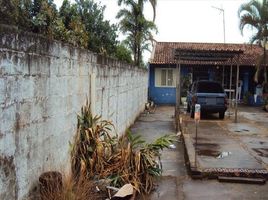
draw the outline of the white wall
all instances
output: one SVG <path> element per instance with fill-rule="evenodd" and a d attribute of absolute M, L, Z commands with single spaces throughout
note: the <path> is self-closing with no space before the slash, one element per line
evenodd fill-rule
<path fill-rule="evenodd" d="M 81 106 L 85 104 L 86 98 L 90 98 L 91 74 L 96 73 L 96 99 L 95 108 L 96 114 L 100 114 L 103 118 L 112 120 L 119 134 L 123 133 L 126 128 L 130 125 L 144 108 L 144 104 L 147 100 L 147 90 L 148 76 L 147 71 L 113 60 L 102 57 L 88 51 L 57 42 L 48 40 L 42 37 L 27 33 L 19 33 L 15 30 L 8 27 L 0 27 L 1 31 L 0 36 L 0 200 L 7 200 L 13 199 L 18 200 L 26 198 L 28 192 L 36 183 L 40 174 L 48 170 L 68 171 L 70 167 L 69 156 L 69 143 L 72 139 L 76 128 L 76 116 L 80 111 Z"/>

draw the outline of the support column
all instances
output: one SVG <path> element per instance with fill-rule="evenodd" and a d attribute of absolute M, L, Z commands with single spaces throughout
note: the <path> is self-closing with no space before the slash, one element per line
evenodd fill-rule
<path fill-rule="evenodd" d="M 180 98 L 181 88 L 180 77 L 181 72 L 179 71 L 181 71 L 180 56 L 179 56 L 177 60 L 176 58 L 176 102 L 175 111 L 176 127 L 177 130 L 180 128 L 178 127 L 179 123 L 180 107 L 180 102 L 181 96 Z"/>
<path fill-rule="evenodd" d="M 232 88 L 232 68 L 233 64 L 231 64 L 230 70 L 230 74 L 229 87 L 230 91 Z M 230 97 L 228 98 L 232 99 L 232 93 L 230 93 Z"/>
<path fill-rule="evenodd" d="M 222 78 L 222 86 L 224 89 L 224 85 L 225 71 L 225 66 L 223 65 Z"/>
<path fill-rule="evenodd" d="M 239 57 L 238 55 L 237 67 L 236 82 L 236 91 L 235 106 L 235 123 L 237 123 L 238 122 L 237 117 L 238 107 L 237 109 L 238 103 L 238 91 L 239 77 Z"/>
<path fill-rule="evenodd" d="M 230 74 L 229 81 L 229 103 L 228 108 L 229 106 L 228 110 L 229 108 L 229 116 L 230 116 L 232 104 L 233 95 L 232 90 L 232 73 L 233 59 L 231 59 L 230 73 L 228 74 Z"/>

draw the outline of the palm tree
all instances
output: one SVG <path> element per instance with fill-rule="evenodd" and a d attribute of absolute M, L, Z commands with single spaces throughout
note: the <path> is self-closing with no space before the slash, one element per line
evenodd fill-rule
<path fill-rule="evenodd" d="M 265 47 L 267 42 L 268 34 L 268 0 L 251 0 L 250 2 L 242 4 L 238 10 L 238 14 L 240 18 L 240 23 L 239 27 L 241 31 L 242 35 L 245 27 L 248 26 L 257 31 L 252 36 L 250 39 L 250 43 L 257 43 L 263 46 L 263 55 L 260 56 L 260 59 L 257 65 L 257 70 L 256 74 L 257 76 L 257 80 L 258 80 L 260 72 L 260 71 L 264 70 L 264 82 L 267 83 L 267 70 L 265 66 L 266 62 L 266 51 Z"/>
<path fill-rule="evenodd" d="M 153 23 L 155 20 L 156 14 L 156 10 L 157 0 L 149 0 L 149 2 L 150 2 L 153 9 Z M 118 4 L 119 6 L 123 3 L 125 3 L 127 5 L 132 1 L 126 0 L 118 0 Z M 138 0 L 139 2 L 138 4 L 142 5 L 143 8 L 143 4 L 146 2 L 148 1 L 146 0 Z"/>
<path fill-rule="evenodd" d="M 117 5 L 125 4 L 129 9 L 125 8 L 120 10 L 117 15 L 117 18 L 122 20 L 119 23 L 120 29 L 123 33 L 128 35 L 125 42 L 130 48 L 133 54 L 134 59 L 134 63 L 139 66 L 143 65 L 142 64 L 142 52 L 145 50 L 149 50 L 149 45 L 148 41 L 152 41 L 153 39 L 152 32 L 157 30 L 155 25 L 153 21 L 146 20 L 143 13 L 144 7 L 144 3 L 147 0 L 119 0 Z M 156 0 L 151 0 L 151 5 L 156 5 Z M 155 11 L 155 7 L 153 7 L 154 11 Z M 155 19 L 155 12 L 154 16 Z"/>

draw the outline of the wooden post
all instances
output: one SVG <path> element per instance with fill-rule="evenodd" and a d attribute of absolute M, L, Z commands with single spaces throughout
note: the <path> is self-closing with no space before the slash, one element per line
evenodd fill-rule
<path fill-rule="evenodd" d="M 230 80 L 229 80 L 229 89 L 231 90 L 232 89 L 232 65 L 233 65 L 233 63 L 231 64 L 231 67 L 230 67 Z M 232 93 L 230 93 L 230 100 L 232 98 Z M 232 61 L 231 61 L 232 62 Z"/>
<path fill-rule="evenodd" d="M 179 71 L 178 58 L 176 58 L 176 103 L 175 108 L 176 118 L 177 116 L 177 110 L 179 99 L 178 89 L 178 85 L 179 81 L 178 76 L 179 72 L 178 74 Z"/>
<path fill-rule="evenodd" d="M 181 68 L 180 59 L 179 57 L 179 61 L 178 76 L 178 110 L 180 111 L 181 97 Z"/>
<path fill-rule="evenodd" d="M 179 126 L 178 127 L 179 123 L 180 107 L 180 67 L 181 69 L 180 60 L 180 54 L 179 56 L 176 60 L 176 99 L 175 112 L 176 128 L 178 132 Z"/>
<path fill-rule="evenodd" d="M 223 65 L 222 79 L 222 86 L 224 89 L 224 84 L 225 70 L 225 66 Z"/>
<path fill-rule="evenodd" d="M 235 102 L 235 123 L 239 122 L 238 121 L 237 118 L 237 107 L 238 101 L 237 103 L 238 99 L 238 90 L 239 76 L 239 54 L 238 56 L 237 67 L 236 82 L 236 95 L 235 99 L 236 97 Z"/>
<path fill-rule="evenodd" d="M 175 120 L 177 120 L 177 109 L 178 95 L 178 87 L 177 89 L 178 85 L 178 74 L 177 76 L 178 72 L 178 59 L 176 56 L 176 71 L 175 69 L 176 77 L 176 81 L 175 79 L 176 83 L 176 98 L 175 102 L 176 100 L 175 105 Z M 177 128 L 177 124 L 175 121 L 176 125 L 176 130 Z"/>
<path fill-rule="evenodd" d="M 229 94 L 229 117 L 230 115 L 230 110 L 232 106 L 232 102 L 233 94 L 231 90 L 232 90 L 232 73 L 233 59 L 231 59 L 230 75 L 229 86 L 229 91 L 230 89 Z"/>

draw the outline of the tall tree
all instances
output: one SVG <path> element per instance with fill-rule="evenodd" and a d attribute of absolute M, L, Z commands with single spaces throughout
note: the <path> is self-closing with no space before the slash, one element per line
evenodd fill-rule
<path fill-rule="evenodd" d="M 18 10 L 19 3 L 18 0 L 1 0 L 0 3 L 0 23 L 8 24 L 11 25 L 15 25 L 18 20 L 19 15 Z"/>
<path fill-rule="evenodd" d="M 126 44 L 122 43 L 118 45 L 116 49 L 115 56 L 118 59 L 122 61 L 124 61 L 128 63 L 132 63 L 131 52 L 125 45 Z"/>
<path fill-rule="evenodd" d="M 128 45 L 132 51 L 134 60 L 134 64 L 141 66 L 142 64 L 142 52 L 145 50 L 149 50 L 149 44 L 148 42 L 153 40 L 152 32 L 157 30 L 157 29 L 153 21 L 146 20 L 143 13 L 144 11 L 144 0 L 119 0 L 117 5 L 121 5 L 124 4 L 128 7 L 121 9 L 118 13 L 116 18 L 121 19 L 119 23 L 120 27 L 120 29 L 123 33 L 127 35 L 127 37 L 125 41 Z M 152 1 L 155 2 L 157 1 Z"/>
<path fill-rule="evenodd" d="M 19 0 L 20 3 L 19 4 L 18 11 L 19 9 L 19 17 L 17 23 L 17 24 L 20 28 L 24 30 L 28 30 L 31 29 L 32 25 L 32 18 L 31 14 L 32 4 L 32 0 Z"/>
<path fill-rule="evenodd" d="M 257 43 L 263 46 L 263 55 L 260 56 L 260 62 L 258 62 L 257 72 L 257 76 L 258 78 L 260 74 L 259 72 L 264 70 L 264 82 L 267 83 L 267 79 L 266 54 L 266 49 L 265 47 L 267 43 L 268 33 L 268 0 L 252 0 L 251 2 L 245 3 L 241 5 L 238 11 L 238 14 L 240 18 L 240 23 L 239 27 L 241 31 L 242 35 L 245 27 L 248 26 L 255 30 L 256 32 L 250 39 L 250 43 Z"/>
<path fill-rule="evenodd" d="M 155 21 L 156 13 L 157 0 L 149 0 L 149 1 L 152 7 L 153 11 L 153 21 Z M 131 1 L 127 0 L 118 0 L 118 5 L 121 5 L 122 3 L 129 4 L 127 3 Z M 142 5 L 148 1 L 148 0 L 142 0 L 137 3 L 143 6 L 142 7 L 144 6 Z"/>
<path fill-rule="evenodd" d="M 58 17 L 58 12 L 54 3 L 53 0 L 33 0 L 33 3 L 31 11 L 32 24 L 33 28 L 32 27 L 33 32 L 40 33 L 46 35 L 51 38 L 53 37 L 53 23 Z"/>
<path fill-rule="evenodd" d="M 105 7 L 100 5 L 99 3 L 95 3 L 95 0 L 75 0 L 75 2 L 68 0 L 64 0 L 58 12 L 53 0 L 0 0 L 0 23 L 3 24 L 14 25 L 24 30 L 42 34 L 48 37 L 70 43 L 76 46 L 83 47 L 95 52 L 104 54 L 128 62 L 132 63 L 130 51 L 126 51 L 125 46 L 117 41 L 118 36 L 117 34 L 118 26 L 110 23 L 110 22 L 104 19 L 104 13 Z"/>
<path fill-rule="evenodd" d="M 88 48 L 93 51 L 104 54 L 110 55 L 114 53 L 117 43 L 117 33 L 116 35 L 117 28 L 114 24 L 111 25 L 109 21 L 105 20 L 104 19 L 104 13 L 105 7 L 100 5 L 101 4 L 96 3 L 92 0 L 76 0 L 77 8 L 82 21 L 85 26 L 87 32 L 89 33 Z"/>
<path fill-rule="evenodd" d="M 56 38 L 62 40 L 67 41 L 72 44 L 76 46 L 81 46 L 85 48 L 89 47 L 88 46 L 88 42 L 90 35 L 90 33 L 86 31 L 85 25 L 82 21 L 81 17 L 78 11 L 78 7 L 77 4 L 71 4 L 69 0 L 64 0 L 59 10 L 59 16 L 60 18 L 56 27 L 59 28 L 55 31 L 56 35 Z"/>

